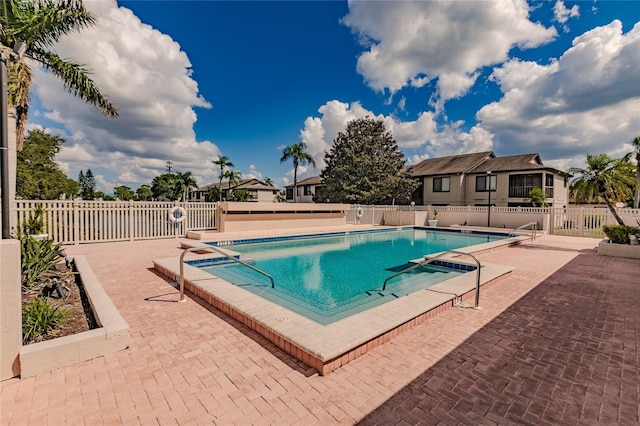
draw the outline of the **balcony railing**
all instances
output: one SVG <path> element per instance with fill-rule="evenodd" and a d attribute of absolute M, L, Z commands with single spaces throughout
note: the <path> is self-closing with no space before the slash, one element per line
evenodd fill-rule
<path fill-rule="evenodd" d="M 540 188 L 536 186 L 509 186 L 509 197 L 514 198 L 529 198 L 529 192 L 535 188 Z M 544 193 L 547 198 L 553 198 L 554 194 L 553 187 L 544 188 Z"/>

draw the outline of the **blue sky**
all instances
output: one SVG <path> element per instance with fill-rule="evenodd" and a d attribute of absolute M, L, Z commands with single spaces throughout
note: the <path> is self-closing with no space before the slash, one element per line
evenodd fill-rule
<path fill-rule="evenodd" d="M 301 169 L 302 178 L 320 173 L 323 155 L 349 120 L 366 116 L 382 118 L 411 164 L 430 157 L 488 150 L 504 155 L 538 152 L 546 164 L 563 169 L 581 165 L 586 154 L 606 152 L 619 157 L 631 149 L 629 143 L 640 131 L 640 1 L 423 1 L 419 2 L 265 1 L 142 1 L 84 0 L 97 19 L 96 26 L 64 39 L 55 47 L 60 55 L 86 64 L 98 84 L 120 110 L 119 120 L 102 117 L 96 110 L 71 97 L 53 77 L 40 69 L 36 74 L 30 125 L 63 134 L 67 141 L 57 160 L 71 178 L 89 167 L 98 178 L 99 188 L 109 194 L 117 184 L 136 188 L 166 171 L 166 161 L 172 161 L 174 171 L 192 171 L 200 186 L 217 181 L 217 169 L 210 161 L 226 154 L 245 177 L 271 178 L 278 187 L 292 182 L 292 164 L 279 162 L 284 145 L 304 140 L 320 169 Z"/>

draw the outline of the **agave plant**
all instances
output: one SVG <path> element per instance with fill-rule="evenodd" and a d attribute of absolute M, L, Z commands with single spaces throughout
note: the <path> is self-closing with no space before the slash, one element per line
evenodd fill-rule
<path fill-rule="evenodd" d="M 45 279 L 58 276 L 56 265 L 64 259 L 62 245 L 61 243 L 56 243 L 52 240 L 37 240 L 28 235 L 21 236 L 21 260 L 22 282 L 23 289 L 30 289 Z"/>

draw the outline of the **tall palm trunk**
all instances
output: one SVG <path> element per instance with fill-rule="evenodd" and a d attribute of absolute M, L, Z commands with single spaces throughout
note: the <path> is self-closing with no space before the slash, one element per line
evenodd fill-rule
<path fill-rule="evenodd" d="M 221 170 L 219 182 L 219 201 L 222 202 L 222 184 L 223 176 L 222 167 Z"/>
<path fill-rule="evenodd" d="M 294 167 L 294 185 L 293 202 L 295 203 L 297 202 L 296 197 L 297 199 L 297 173 L 298 167 L 297 163 Z"/>
<path fill-rule="evenodd" d="M 634 195 L 634 203 L 633 207 L 636 209 L 640 208 L 640 146 L 636 154 L 636 189 Z"/>

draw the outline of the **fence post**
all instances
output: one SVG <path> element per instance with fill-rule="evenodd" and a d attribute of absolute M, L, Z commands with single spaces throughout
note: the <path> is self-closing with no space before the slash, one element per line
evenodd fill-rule
<path fill-rule="evenodd" d="M 75 198 L 72 202 L 73 212 L 73 239 L 74 245 L 79 245 L 80 241 L 80 214 L 79 207 Z"/>
<path fill-rule="evenodd" d="M 584 212 L 584 208 L 581 207 L 580 210 L 579 218 L 578 231 L 580 237 L 583 237 L 584 235 L 584 221 L 585 217 Z"/>
<path fill-rule="evenodd" d="M 181 226 L 179 222 L 176 221 L 174 224 L 174 238 L 178 239 L 178 228 Z M 177 201 L 175 201 L 174 204 L 175 207 L 179 207 L 179 202 Z"/>
<path fill-rule="evenodd" d="M 130 242 L 134 241 L 134 205 L 133 200 L 129 200 L 129 212 L 128 210 L 129 218 L 129 226 L 128 230 L 129 234 L 129 240 Z"/>

